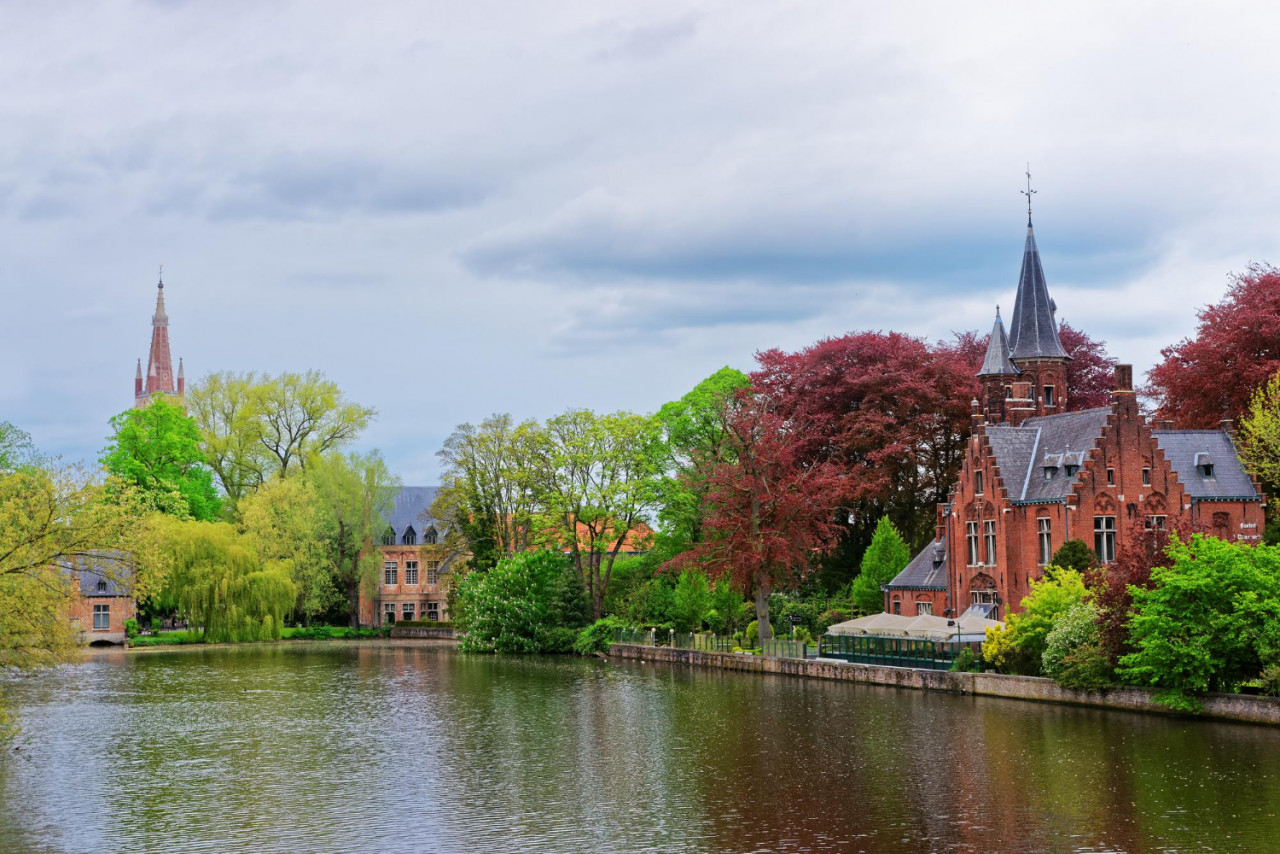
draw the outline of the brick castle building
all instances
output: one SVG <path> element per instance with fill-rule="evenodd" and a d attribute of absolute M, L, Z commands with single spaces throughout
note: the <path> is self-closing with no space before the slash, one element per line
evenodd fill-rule
<path fill-rule="evenodd" d="M 444 544 L 445 523 L 431 518 L 429 510 L 438 492 L 438 487 L 403 487 L 397 494 L 378 548 L 382 564 L 375 593 L 371 595 L 361 589 L 358 621 L 363 625 L 381 625 L 408 620 L 448 621 L 447 575 L 462 556 Z"/>
<path fill-rule="evenodd" d="M 1204 531 L 1224 539 L 1254 542 L 1262 540 L 1264 498 L 1257 483 L 1246 473 L 1236 453 L 1229 421 L 1219 430 L 1174 430 L 1171 423 L 1149 423 L 1138 410 L 1130 365 L 1117 365 L 1110 406 L 1069 412 L 1065 370 L 1070 359 L 1061 342 L 1029 214 L 1022 266 L 1008 336 L 998 310 L 984 362 L 978 373 L 982 396 L 974 402 L 973 426 L 959 478 L 937 510 L 935 538 L 885 588 L 885 610 L 900 615 L 962 613 L 971 608 L 995 620 L 1015 611 L 1058 548 L 1071 538 L 1091 545 L 1100 564 L 1110 564 L 1126 549 L 1135 527 Z"/>
<path fill-rule="evenodd" d="M 165 308 L 163 279 L 159 280 L 155 312 L 152 319 L 152 334 L 145 379 L 140 358 L 136 368 L 134 398 L 136 407 L 146 407 L 154 394 L 161 394 L 180 405 L 184 400 L 185 388 L 183 366 L 180 358 L 175 382 L 168 331 L 168 318 Z"/>

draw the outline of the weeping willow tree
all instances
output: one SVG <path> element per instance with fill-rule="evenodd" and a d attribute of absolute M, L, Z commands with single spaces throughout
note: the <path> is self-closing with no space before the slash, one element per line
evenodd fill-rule
<path fill-rule="evenodd" d="M 167 597 L 191 624 L 202 627 L 203 639 L 210 642 L 271 640 L 280 638 L 283 617 L 295 604 L 296 588 L 286 569 L 274 563 L 264 569 L 256 554 L 230 524 L 187 521 L 169 522 L 166 538 L 171 562 Z"/>

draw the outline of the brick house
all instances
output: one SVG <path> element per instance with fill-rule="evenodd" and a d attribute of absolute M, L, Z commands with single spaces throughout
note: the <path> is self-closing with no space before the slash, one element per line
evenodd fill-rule
<path fill-rule="evenodd" d="M 448 620 L 448 575 L 461 559 L 460 553 L 444 544 L 446 530 L 442 522 L 431 517 L 429 510 L 438 492 L 438 487 L 404 487 L 396 495 L 378 548 L 381 562 L 376 592 L 371 596 L 362 590 L 360 598 L 360 624 L 368 626 L 408 620 Z"/>
<path fill-rule="evenodd" d="M 1008 337 L 998 310 L 985 360 L 979 372 L 982 400 L 974 400 L 973 426 L 959 478 L 937 511 L 935 538 L 884 589 L 887 613 L 960 614 L 972 607 L 997 620 L 1015 611 L 1058 548 L 1070 538 L 1090 543 L 1101 564 L 1112 563 L 1127 546 L 1130 532 L 1137 526 L 1207 532 L 1224 539 L 1258 543 L 1263 532 L 1264 497 L 1237 457 L 1229 422 L 1219 430 L 1175 430 L 1170 423 L 1150 424 L 1138 409 L 1130 365 L 1117 365 L 1110 406 L 1065 413 L 1067 353 L 1062 347 L 1030 219 L 1021 273 Z"/>
<path fill-rule="evenodd" d="M 65 568 L 70 576 L 72 596 L 67 615 L 82 642 L 92 644 L 101 643 L 122 644 L 126 641 L 125 621 L 136 617 L 136 602 L 127 582 L 128 570 L 119 559 L 105 554 L 74 558 Z"/>

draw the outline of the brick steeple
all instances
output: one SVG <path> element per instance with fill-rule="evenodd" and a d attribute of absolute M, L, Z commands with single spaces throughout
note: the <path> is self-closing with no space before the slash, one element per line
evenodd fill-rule
<path fill-rule="evenodd" d="M 178 383 L 175 385 L 168 331 L 168 319 L 165 307 L 163 277 L 159 279 L 155 312 L 152 319 L 152 335 L 145 380 L 142 375 L 140 359 L 135 380 L 135 405 L 140 407 L 146 405 L 154 394 L 158 393 L 181 400 L 184 384 L 180 368 Z"/>

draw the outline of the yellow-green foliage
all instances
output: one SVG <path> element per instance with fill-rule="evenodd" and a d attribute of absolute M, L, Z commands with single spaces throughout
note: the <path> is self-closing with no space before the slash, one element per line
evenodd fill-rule
<path fill-rule="evenodd" d="M 1264 481 L 1271 484 L 1280 483 L 1280 373 L 1276 373 L 1263 387 L 1256 391 L 1250 402 L 1249 410 L 1242 420 L 1240 435 L 1240 456 L 1250 471 Z"/>
<path fill-rule="evenodd" d="M 983 649 L 983 659 L 996 670 L 1008 673 L 1039 674 L 1048 636 L 1059 616 L 1085 600 L 1087 592 L 1080 572 L 1067 569 L 1057 569 L 1042 580 L 1031 580 L 1031 593 L 1021 601 L 1022 612 L 1010 616 L 1003 631 L 989 630 Z"/>
<path fill-rule="evenodd" d="M 226 523 L 175 521 L 165 525 L 165 538 L 171 558 L 170 597 L 191 624 L 202 627 L 205 640 L 213 642 L 279 639 L 284 614 L 295 604 L 296 588 L 286 572 L 276 567 L 263 569 L 255 551 Z"/>

